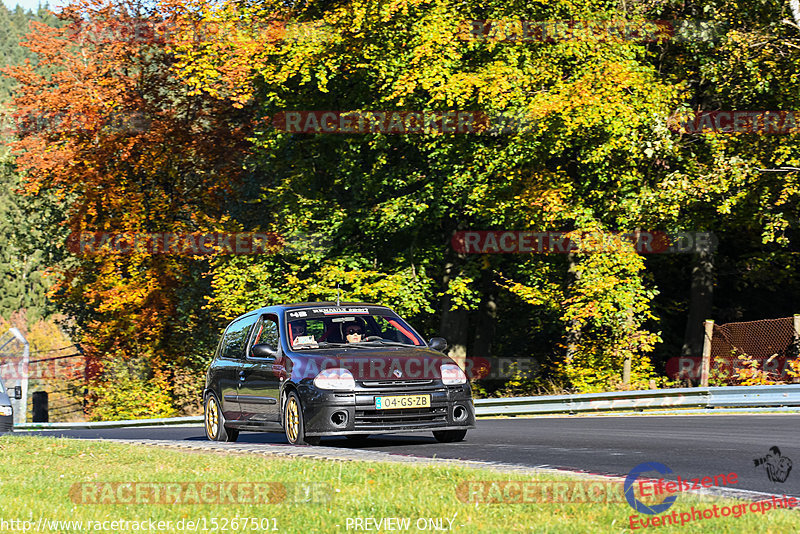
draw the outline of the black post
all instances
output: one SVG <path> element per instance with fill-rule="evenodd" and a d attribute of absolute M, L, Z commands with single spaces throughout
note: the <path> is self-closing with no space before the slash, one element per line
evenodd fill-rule
<path fill-rule="evenodd" d="M 32 422 L 36 423 L 39 422 L 49 422 L 48 392 L 44 391 L 37 391 L 32 394 Z"/>

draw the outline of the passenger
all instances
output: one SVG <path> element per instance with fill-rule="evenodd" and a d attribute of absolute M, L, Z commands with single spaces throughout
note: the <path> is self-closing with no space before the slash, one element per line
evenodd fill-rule
<path fill-rule="evenodd" d="M 344 324 L 344 332 L 346 339 L 348 343 L 357 343 L 361 342 L 363 337 L 364 331 L 362 326 L 356 322 L 349 322 Z"/>

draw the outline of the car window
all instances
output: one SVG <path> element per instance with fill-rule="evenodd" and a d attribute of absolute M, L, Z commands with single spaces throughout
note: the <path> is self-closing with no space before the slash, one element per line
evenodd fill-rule
<path fill-rule="evenodd" d="M 224 343 L 225 339 L 225 335 L 224 332 L 222 336 L 221 336 L 217 346 L 214 353 L 214 359 L 224 356 L 223 355 L 225 345 Z"/>
<path fill-rule="evenodd" d="M 242 359 L 250 330 L 257 317 L 253 315 L 238 320 L 231 324 L 226 331 L 224 341 L 225 345 L 223 355 L 224 358 L 233 359 Z"/>
<path fill-rule="evenodd" d="M 279 338 L 277 318 L 272 316 L 264 316 L 259 322 L 256 328 L 256 333 L 253 341 L 253 345 L 260 344 L 267 344 L 277 349 L 279 346 Z"/>
<path fill-rule="evenodd" d="M 411 334 L 407 335 L 403 333 L 403 330 L 397 328 L 402 328 L 398 323 L 391 318 L 380 316 L 373 316 L 375 335 L 381 336 L 382 338 L 397 342 L 415 344 Z"/>
<path fill-rule="evenodd" d="M 287 315 L 287 336 L 293 348 L 301 347 L 305 349 L 316 348 L 321 343 L 347 343 L 346 330 L 358 331 L 362 334 L 360 338 L 352 338 L 359 343 L 379 343 L 391 342 L 416 346 L 424 346 L 424 342 L 414 333 L 412 328 L 397 316 L 383 309 L 377 308 L 347 307 L 338 307 L 334 308 L 311 308 L 291 311 Z"/>

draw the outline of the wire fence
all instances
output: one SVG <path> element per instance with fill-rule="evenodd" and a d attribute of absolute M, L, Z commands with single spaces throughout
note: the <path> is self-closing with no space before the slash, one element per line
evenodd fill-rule
<path fill-rule="evenodd" d="M 770 380 L 784 382 L 792 382 L 793 378 L 788 374 L 790 362 L 798 356 L 798 333 L 795 329 L 797 320 L 793 317 L 733 323 L 714 325 L 711 343 L 711 369 L 716 371 L 718 380 L 735 381 L 735 376 L 742 365 L 741 356 L 751 359 L 758 364 L 758 369 L 768 374 Z"/>
<path fill-rule="evenodd" d="M 800 332 L 800 314 L 792 317 L 720 324 L 706 323 L 706 341 L 704 353 L 708 355 L 710 383 L 714 385 L 736 385 L 742 382 L 741 370 L 750 369 L 748 361 L 754 363 L 756 368 L 770 383 L 798 383 L 800 379 L 789 374 L 791 361 L 798 359 Z M 702 365 L 702 355 L 673 358 L 667 363 L 667 374 L 674 379 L 696 383 L 701 381 Z"/>
<path fill-rule="evenodd" d="M 22 403 L 19 407 L 28 412 L 24 420 L 36 420 L 43 417 L 50 421 L 79 421 L 85 419 L 85 407 L 87 372 L 87 360 L 75 344 L 59 348 L 43 350 L 30 350 L 30 357 L 23 357 L 23 343 L 7 332 L 0 337 L 0 378 L 7 387 L 19 384 L 26 384 L 24 395 L 34 401 Z M 38 354 L 46 357 L 37 358 Z"/>

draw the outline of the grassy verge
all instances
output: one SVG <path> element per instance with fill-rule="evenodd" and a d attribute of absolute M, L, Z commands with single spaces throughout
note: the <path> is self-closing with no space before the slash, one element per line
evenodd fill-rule
<path fill-rule="evenodd" d="M 461 501 L 456 492 L 470 481 L 534 480 L 529 477 L 461 468 L 272 458 L 253 455 L 185 452 L 151 447 L 13 435 L 0 438 L 0 532 L 20 531 L 24 525 L 2 522 L 32 520 L 31 532 L 36 532 L 38 519 L 84 522 L 82 530 L 64 525 L 50 529 L 59 532 L 195 532 L 413 532 L 424 531 L 497 533 L 520 532 L 552 533 L 595 532 L 630 532 L 629 516 L 635 513 L 626 502 L 600 503 L 567 503 L 469 504 Z M 681 525 L 644 528 L 635 532 L 768 532 L 781 533 L 798 531 L 800 512 L 788 510 L 774 510 L 764 513 L 747 513 L 740 517 L 705 519 Z M 703 499 L 683 494 L 666 514 L 735 504 L 740 501 Z M 355 523 L 355 518 L 407 518 L 409 522 L 389 524 Z M 150 524 L 111 525 L 114 520 L 165 522 L 162 529 L 150 530 Z M 223 483 L 246 483 L 218 493 L 212 490 Z M 88 521 L 106 521 L 104 528 L 86 528 Z M 192 494 L 192 488 L 213 488 L 204 495 Z M 559 480 L 543 476 L 535 480 Z M 187 521 L 197 522 L 188 529 Z M 176 495 L 182 504 L 174 504 Z"/>

